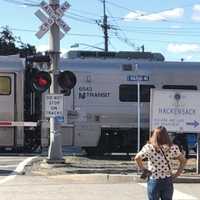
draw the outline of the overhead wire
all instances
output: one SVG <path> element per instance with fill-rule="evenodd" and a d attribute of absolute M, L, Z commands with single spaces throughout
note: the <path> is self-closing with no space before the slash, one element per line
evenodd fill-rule
<path fill-rule="evenodd" d="M 184 37 L 199 37 L 199 35 L 197 32 L 196 34 L 191 32 L 184 32 L 180 30 L 179 31 L 177 30 L 168 30 L 164 31 L 154 30 L 153 29 L 149 30 L 146 30 L 142 29 L 144 30 L 136 29 L 132 30 L 124 29 L 119 28 L 118 30 L 122 30 L 128 32 L 130 32 L 136 34 L 141 34 L 156 35 L 161 35 L 159 36 L 165 35 L 173 37 L 175 36 L 175 37 L 179 36 Z"/>
<path fill-rule="evenodd" d="M 98 20 L 94 19 L 85 17 L 81 15 L 76 14 L 71 12 L 66 13 L 68 14 L 64 14 L 64 18 L 65 17 L 75 20 L 76 21 L 92 24 L 96 24 L 96 21 Z"/>
<path fill-rule="evenodd" d="M 138 11 L 125 7 L 120 5 L 109 0 L 106 0 L 106 4 L 107 3 L 114 6 L 128 11 L 135 12 L 135 13 Z M 158 13 L 171 10 L 175 8 L 170 7 L 172 8 L 166 8 L 161 10 L 151 11 L 150 15 L 151 14 Z M 182 5 L 180 6 L 179 4 L 179 7 L 183 8 L 187 7 L 191 7 L 195 4 L 184 4 L 186 5 Z M 146 14 L 142 15 L 142 16 L 146 16 L 144 15 Z M 103 0 L 98 0 L 101 1 Z M 149 15 L 148 13 L 147 15 Z"/>
<path fill-rule="evenodd" d="M 133 48 L 135 48 L 135 44 L 130 41 L 126 35 L 124 31 L 125 30 L 120 29 L 122 30 L 120 30 L 123 35 L 124 36 L 120 36 L 117 31 L 117 29 L 115 29 L 111 24 L 110 29 L 115 32 L 115 36 L 121 41 L 125 43 Z M 112 15 L 107 7 L 107 12 L 108 12 L 111 17 Z M 115 23 L 118 25 L 118 24 L 116 21 Z"/>
<path fill-rule="evenodd" d="M 178 43 L 182 44 L 183 43 L 187 44 L 191 44 L 195 43 L 193 42 L 177 41 L 178 40 L 174 41 L 176 40 L 172 41 L 174 40 L 162 40 L 154 39 L 156 40 L 152 39 L 143 39 L 139 38 L 135 37 L 137 38 L 129 38 L 129 40 L 133 40 L 136 41 L 134 40 L 140 41 L 138 40 L 149 42 L 165 43 L 175 43 L 179 44 Z M 90 37 L 90 38 L 92 37 L 103 38 L 103 36 L 94 34 L 88 34 L 72 33 L 68 33 L 66 34 L 70 36 L 81 37 Z M 37 31 L 35 30 L 24 29 L 14 28 L 8 28 L 12 31 L 18 31 L 27 32 L 31 32 L 35 33 Z M 114 37 L 116 36 L 114 35 L 110 35 Z M 0 28 L 1 29 L 4 27 L 2 26 Z M 196 40 L 195 42 L 196 43 Z"/>
<path fill-rule="evenodd" d="M 101 35 L 93 34 L 87 34 L 81 33 L 83 34 L 79 33 L 66 33 L 69 35 L 73 36 L 88 37 L 97 37 L 102 38 L 102 36 Z M 26 32 L 32 32 L 36 33 L 38 31 L 34 30 L 26 29 L 15 28 L 9 27 L 9 30 L 13 31 Z M 0 29 L 3 29 L 4 27 L 5 26 L 1 26 Z"/>
<path fill-rule="evenodd" d="M 102 44 L 104 43 L 102 42 L 99 43 L 88 45 L 85 44 L 86 46 L 80 49 L 87 49 L 94 48 L 98 49 L 101 47 L 97 47 Z M 79 42 L 81 43 L 78 42 L 76 43 L 84 46 L 84 43 Z M 103 48 L 102 47 L 102 49 L 103 49 Z"/>
<path fill-rule="evenodd" d="M 93 16 L 97 16 L 97 13 L 87 12 L 89 11 L 82 10 L 71 8 L 70 9 L 70 10 L 80 13 L 85 13 L 86 15 Z M 99 16 L 98 16 L 99 18 L 101 17 Z"/>
<path fill-rule="evenodd" d="M 11 0 L 2 0 L 8 3 L 12 3 L 18 5 L 25 6 L 36 7 L 40 6 L 38 5 L 40 4 L 34 1 L 25 1 Z"/>
<path fill-rule="evenodd" d="M 162 28 L 152 27 L 145 27 L 147 26 L 139 27 L 132 27 L 133 29 L 130 28 L 126 26 L 118 26 L 118 23 L 117 25 L 118 20 L 123 21 L 123 17 L 115 17 L 110 14 L 109 19 L 109 20 L 113 20 L 113 23 L 117 24 L 116 26 L 111 24 L 112 28 L 110 38 L 117 37 L 121 37 L 121 41 L 127 43 L 127 40 L 131 40 L 133 39 L 127 37 L 125 33 L 129 32 L 133 32 L 136 34 L 161 35 L 159 36 L 166 35 L 167 35 L 171 37 L 178 37 L 174 34 L 178 34 L 178 36 L 182 37 L 199 37 L 199 35 L 197 34 L 191 34 L 190 30 L 193 31 L 193 30 L 197 30 L 197 28 L 181 28 L 180 31 L 177 28 L 175 33 L 169 33 L 169 28 L 161 27 Z M 94 16 L 95 13 L 84 11 L 83 10 L 77 14 L 76 11 L 81 11 L 79 10 L 73 9 L 74 12 L 67 12 L 67 14 L 65 14 L 65 17 L 81 22 L 87 23 L 96 25 L 98 20 L 87 16 Z M 37 1 L 33 0 L 23 0 L 21 1 L 17 0 L 2 0 L 8 3 L 12 3 L 18 5 L 31 6 L 29 7 L 35 6 L 39 6 L 40 0 Z M 102 37 L 100 38 L 104 37 L 99 35 L 93 34 L 85 34 L 69 33 L 67 34 L 72 36 L 91 37 Z M 107 0 L 106 2 L 113 6 L 118 6 L 118 8 L 124 9 L 135 12 L 135 11 L 129 8 L 127 8 L 116 3 Z M 177 21 L 172 20 L 168 21 L 163 21 L 161 22 L 174 23 L 187 24 L 186 22 L 182 21 Z M 35 32 L 34 30 L 18 29 L 11 29 L 17 31 L 31 32 Z M 181 7 L 190 7 L 191 5 L 192 4 L 188 4 L 184 6 Z M 160 41 L 155 40 L 155 42 L 167 42 L 169 41 L 164 41 L 160 40 Z M 117 32 L 119 31 L 122 33 L 124 37 L 123 37 L 118 33 Z M 156 11 L 156 13 L 157 13 L 162 11 Z M 151 40 L 147 40 L 145 41 L 149 41 Z M 98 0 L 101 1 L 102 3 L 102 0 Z M 170 9 L 165 9 L 168 10 Z M 196 24 L 198 23 L 193 23 Z"/>

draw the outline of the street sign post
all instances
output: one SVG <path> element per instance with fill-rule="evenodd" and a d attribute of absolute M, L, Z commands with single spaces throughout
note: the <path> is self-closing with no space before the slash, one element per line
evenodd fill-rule
<path fill-rule="evenodd" d="M 159 126 L 164 126 L 170 132 L 183 133 L 197 133 L 197 140 L 198 144 L 197 155 L 197 173 L 200 173 L 200 135 L 199 137 L 200 131 L 200 91 L 182 90 L 174 90 L 170 89 L 170 90 L 165 89 L 163 90 L 153 89 L 151 90 L 150 113 L 150 129 L 152 130 Z"/>
<path fill-rule="evenodd" d="M 35 13 L 35 15 L 44 23 L 39 27 L 39 31 L 36 34 L 36 35 L 38 39 L 42 38 L 45 34 L 45 33 L 49 31 L 51 26 L 55 23 L 65 32 L 60 31 L 60 38 L 61 40 L 64 36 L 64 33 L 67 33 L 70 29 L 70 27 L 60 18 L 63 17 L 64 13 L 70 6 L 68 3 L 69 2 L 65 2 L 60 6 L 54 10 L 49 4 L 44 1 L 43 0 L 40 4 L 41 9 L 49 16 L 47 17 L 41 10 L 37 10 Z"/>

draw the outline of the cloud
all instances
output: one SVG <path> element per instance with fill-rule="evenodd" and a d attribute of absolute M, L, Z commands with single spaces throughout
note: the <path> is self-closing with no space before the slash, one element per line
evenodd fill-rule
<path fill-rule="evenodd" d="M 178 44 L 170 43 L 167 48 L 167 51 L 173 53 L 193 53 L 200 52 L 200 45 L 196 44 Z"/>
<path fill-rule="evenodd" d="M 168 10 L 161 12 L 149 14 L 142 11 L 131 12 L 127 14 L 124 18 L 125 21 L 139 20 L 154 21 L 164 21 L 170 19 L 178 18 L 182 17 L 184 13 L 184 9 L 182 8 L 174 8 L 176 9 Z"/>
<path fill-rule="evenodd" d="M 200 4 L 196 4 L 193 6 L 193 10 L 192 19 L 195 21 L 200 21 Z"/>
<path fill-rule="evenodd" d="M 36 47 L 37 52 L 42 52 L 49 51 L 49 45 L 45 44 L 37 46 Z M 60 49 L 61 53 L 61 57 L 65 54 L 66 54 L 67 51 L 69 51 L 69 49 L 63 48 Z"/>

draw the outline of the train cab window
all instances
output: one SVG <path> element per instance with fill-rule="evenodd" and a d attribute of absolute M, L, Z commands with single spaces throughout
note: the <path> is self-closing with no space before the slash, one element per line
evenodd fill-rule
<path fill-rule="evenodd" d="M 10 77 L 4 76 L 0 76 L 0 95 L 10 95 L 11 91 L 11 81 Z"/>
<path fill-rule="evenodd" d="M 119 97 L 120 101 L 125 102 L 136 102 L 138 101 L 137 94 L 137 85 L 120 85 L 119 90 Z M 140 101 L 143 102 L 150 102 L 150 90 L 151 88 L 155 88 L 155 86 L 153 85 L 140 85 Z"/>
<path fill-rule="evenodd" d="M 161 88 L 165 89 L 176 89 L 191 90 L 197 90 L 197 86 L 193 85 L 162 85 L 164 86 Z"/>

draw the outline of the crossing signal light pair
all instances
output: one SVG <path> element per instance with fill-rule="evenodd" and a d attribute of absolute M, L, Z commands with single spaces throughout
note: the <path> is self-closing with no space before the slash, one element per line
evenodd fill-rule
<path fill-rule="evenodd" d="M 32 85 L 32 89 L 36 92 L 42 93 L 49 89 L 50 86 L 52 82 L 49 72 L 43 71 L 41 71 L 37 69 L 32 69 L 31 80 Z M 74 73 L 70 71 L 62 71 L 64 72 L 60 72 L 57 78 L 57 81 L 59 85 L 63 90 L 66 95 L 70 95 L 71 91 L 71 89 L 75 86 L 77 81 L 76 77 Z"/>

